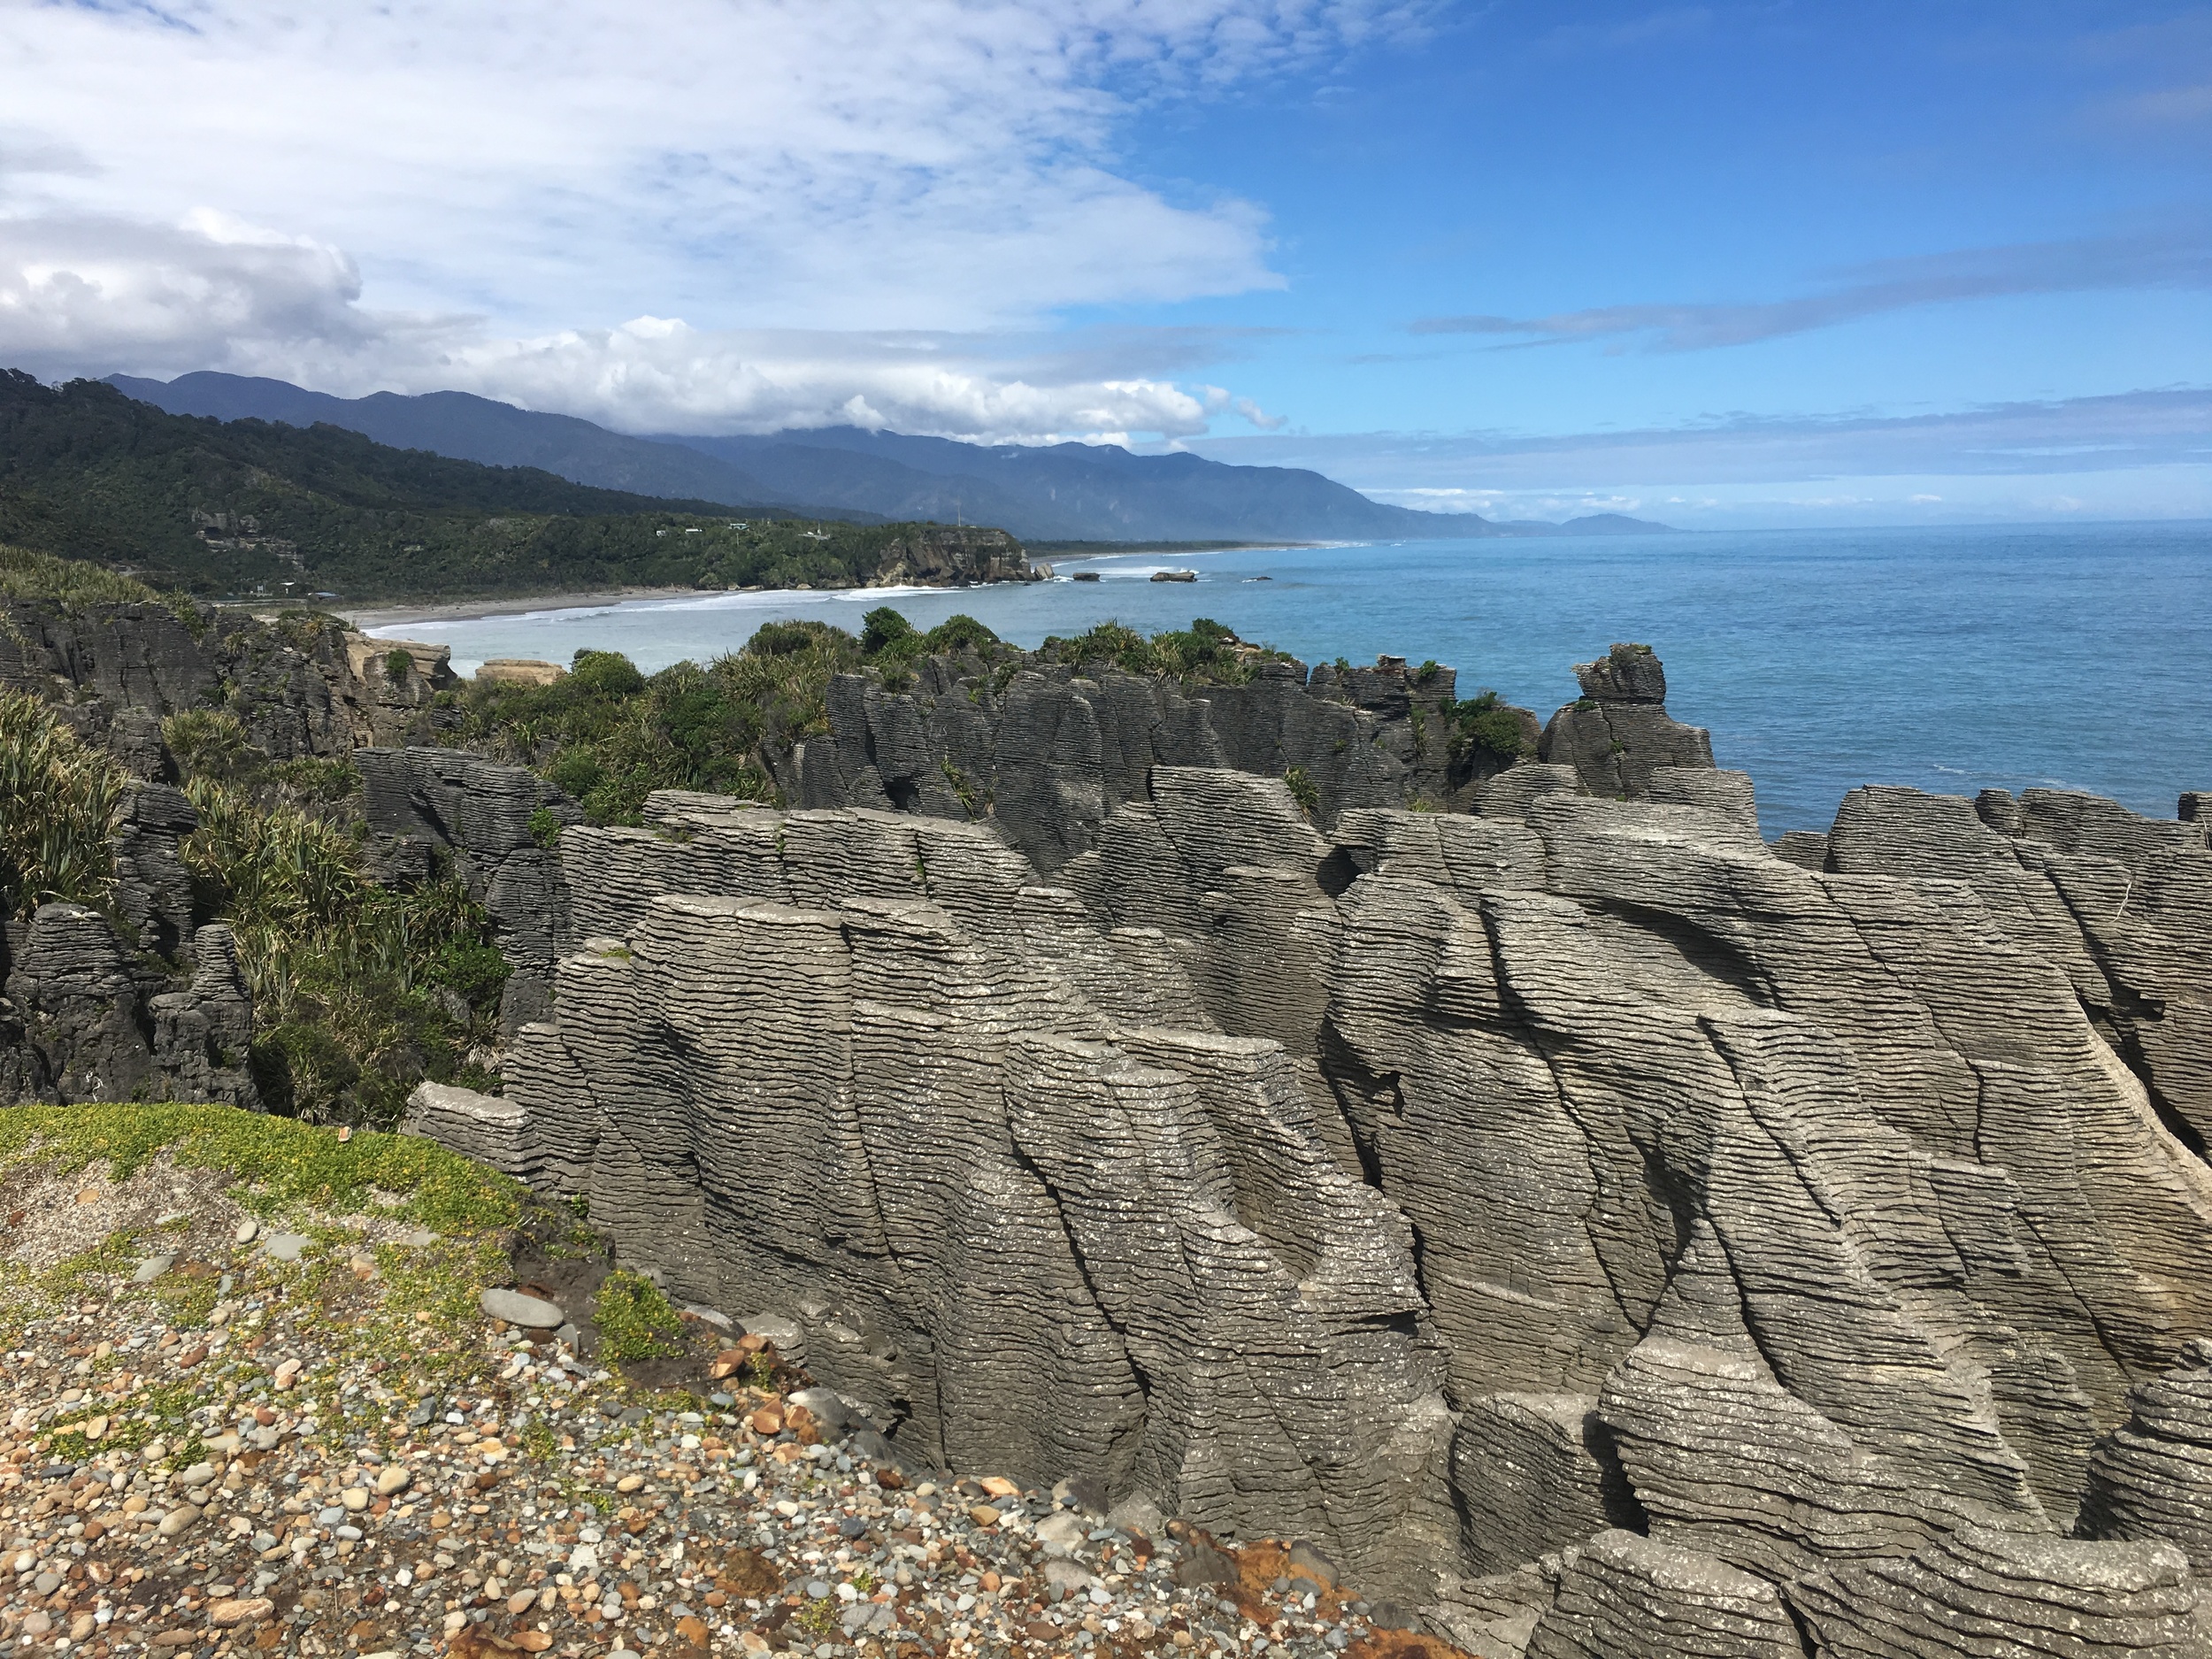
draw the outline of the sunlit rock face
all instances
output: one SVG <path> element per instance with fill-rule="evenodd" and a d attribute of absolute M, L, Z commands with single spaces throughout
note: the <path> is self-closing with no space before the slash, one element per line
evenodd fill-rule
<path fill-rule="evenodd" d="M 793 1321 L 816 1377 L 864 1403 L 910 1456 L 1043 1481 L 1077 1473 L 1220 1531 L 1312 1538 L 1475 1653 L 1901 1655 L 1947 1650 L 1930 1632 L 1955 1625 L 1996 1653 L 2195 1653 L 2196 1569 L 2212 1535 L 2211 1349 L 2212 1182 L 2194 1138 L 2212 1116 L 2199 1029 L 2212 870 L 2200 824 L 2160 824 L 2071 795 L 1973 803 L 1878 788 L 1854 793 L 1815 857 L 1768 848 L 1736 775 L 1653 767 L 1641 801 L 1596 798 L 1548 766 L 1492 780 L 1479 816 L 1348 807 L 1320 832 L 1279 779 L 1156 764 L 1049 878 L 995 826 L 864 809 L 781 812 L 663 796 L 644 831 L 566 829 L 560 841 L 553 1017 L 523 1029 L 507 1068 L 523 1165 L 548 1188 L 588 1194 L 593 1216 L 684 1295 Z"/>

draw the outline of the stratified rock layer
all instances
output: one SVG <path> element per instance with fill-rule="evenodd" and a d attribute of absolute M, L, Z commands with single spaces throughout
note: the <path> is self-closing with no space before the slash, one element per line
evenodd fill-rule
<path fill-rule="evenodd" d="M 1766 847 L 1740 775 L 1653 764 L 1635 801 L 1594 799 L 1569 766 L 1518 767 L 1483 787 L 1480 817 L 1352 807 L 1318 832 L 1279 780 L 1154 763 L 1041 881 L 998 827 L 870 810 L 780 812 L 657 797 L 651 830 L 564 832 L 554 1018 L 525 1029 L 508 1071 L 535 1179 L 572 1191 L 682 1293 L 790 1319 L 818 1375 L 869 1405 L 914 1455 L 1089 1479 L 1218 1529 L 1313 1536 L 1483 1652 L 1568 1655 L 2185 1652 L 2205 1537 L 2199 1337 L 2212 1333 L 2212 1178 L 2191 1141 L 2211 1116 L 2192 1033 L 2212 873 L 2201 824 L 2157 824 L 2076 798 L 2027 797 L 2011 813 L 1890 789 L 1855 792 L 1815 856 Z"/>

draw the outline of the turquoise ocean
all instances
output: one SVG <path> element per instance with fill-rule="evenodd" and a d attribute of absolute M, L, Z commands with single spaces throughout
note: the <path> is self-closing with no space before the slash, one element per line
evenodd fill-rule
<path fill-rule="evenodd" d="M 705 595 L 467 619 L 379 619 L 379 634 L 450 644 L 460 672 L 501 656 L 567 661 L 579 647 L 623 651 L 647 671 L 738 649 L 764 621 L 818 618 L 856 632 L 865 611 L 887 603 L 923 628 L 963 611 L 1024 647 L 1114 618 L 1150 634 L 1207 617 L 1306 661 L 1431 658 L 1455 668 L 1462 697 L 1486 687 L 1545 717 L 1578 694 L 1570 667 L 1621 640 L 1651 643 L 1665 662 L 1674 716 L 1710 728 L 1717 761 L 1754 775 L 1764 832 L 1826 826 L 1847 789 L 1873 781 L 1970 795 L 1985 787 L 2090 789 L 2154 816 L 2171 817 L 2180 790 L 2212 790 L 2212 523 L 2018 528 L 1686 534 L 1632 537 L 1448 540 L 1054 561 L 1062 580 L 1019 587 Z M 1162 567 L 1197 571 L 1194 584 L 1150 582 Z M 1096 584 L 1064 580 L 1078 569 L 1100 572 Z"/>

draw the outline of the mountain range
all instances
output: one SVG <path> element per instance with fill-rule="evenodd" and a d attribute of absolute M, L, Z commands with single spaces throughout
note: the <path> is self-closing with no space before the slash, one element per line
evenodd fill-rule
<path fill-rule="evenodd" d="M 719 503 L 590 487 L 540 468 L 495 465 L 388 444 L 336 425 L 176 416 L 96 380 L 49 387 L 24 371 L 0 369 L 0 550 L 59 555 L 141 575 L 155 585 L 213 597 L 285 600 L 599 591 L 616 587 L 848 588 L 901 572 L 920 580 L 1025 573 L 1017 543 L 1002 529 L 886 524 L 856 511 L 815 521 L 778 508 L 747 505 L 741 518 Z"/>
<path fill-rule="evenodd" d="M 387 445 L 495 465 L 536 467 L 577 483 L 644 495 L 799 510 L 811 515 L 991 524 L 1031 541 L 1256 540 L 1310 541 L 1652 533 L 1667 527 L 1609 513 L 1553 524 L 1418 511 L 1382 503 L 1310 470 L 1225 465 L 1187 453 L 1143 457 L 1112 444 L 985 445 L 845 426 L 732 436 L 621 434 L 574 417 L 532 411 L 460 391 L 343 399 L 275 380 L 201 371 L 167 382 L 117 374 L 109 382 L 128 396 L 178 415 L 342 426 Z"/>

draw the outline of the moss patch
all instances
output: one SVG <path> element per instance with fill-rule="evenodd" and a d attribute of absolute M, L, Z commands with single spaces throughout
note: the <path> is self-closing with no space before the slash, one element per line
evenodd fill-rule
<path fill-rule="evenodd" d="M 91 1104 L 64 1107 L 20 1106 L 0 1113 L 0 1171 L 36 1160 L 68 1172 L 105 1159 L 112 1179 L 124 1180 L 157 1153 L 167 1151 L 179 1166 L 212 1169 L 252 1189 L 234 1194 L 246 1207 L 271 1211 L 297 1204 L 332 1213 L 359 1213 L 377 1193 L 398 1195 L 399 1206 L 382 1211 L 444 1233 L 474 1237 L 511 1227 L 520 1218 L 526 1191 L 520 1184 L 423 1139 L 363 1132 L 343 1139 L 334 1131 L 220 1106 Z"/>
<path fill-rule="evenodd" d="M 637 1273 L 619 1271 L 609 1275 L 600 1291 L 595 1306 L 595 1320 L 601 1334 L 601 1358 L 611 1363 L 626 1363 L 679 1356 L 686 1352 L 680 1317 L 659 1289 Z"/>

